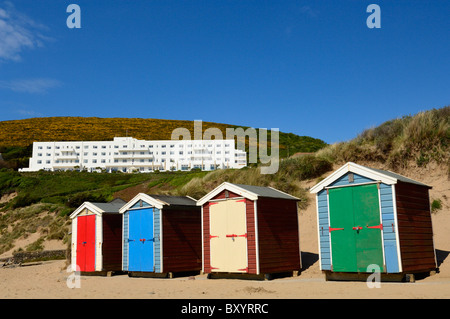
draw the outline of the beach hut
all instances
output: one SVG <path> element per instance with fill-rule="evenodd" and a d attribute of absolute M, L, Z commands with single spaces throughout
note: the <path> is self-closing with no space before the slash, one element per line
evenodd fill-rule
<path fill-rule="evenodd" d="M 85 202 L 73 212 L 70 216 L 72 220 L 72 240 L 71 251 L 72 267 L 73 271 L 79 271 L 86 274 L 106 274 L 109 272 L 121 272 L 122 242 L 122 217 L 119 213 L 119 209 L 127 203 L 120 199 L 116 199 L 108 203 L 99 203 Z"/>
<path fill-rule="evenodd" d="M 275 273 L 298 272 L 301 268 L 297 204 L 299 199 L 295 197 L 270 187 L 264 187 L 234 184 L 225 182 L 196 202 L 202 209 L 202 239 L 203 245 L 202 268 L 204 273 L 208 273 L 209 277 L 216 276 L 220 277 L 224 274 L 243 275 L 268 278 Z"/>
<path fill-rule="evenodd" d="M 365 278 L 368 273 L 379 270 L 382 278 L 397 280 L 414 280 L 414 274 L 432 272 L 436 271 L 436 261 L 429 201 L 429 186 L 392 172 L 363 166 L 348 162 L 312 188 L 310 192 L 316 195 L 320 269 L 325 272 L 327 279 Z"/>
<path fill-rule="evenodd" d="M 140 193 L 119 210 L 123 217 L 123 252 L 122 269 L 128 272 L 129 276 L 166 277 L 171 277 L 176 273 L 200 272 L 201 268 L 201 223 L 200 208 L 196 206 L 196 202 L 193 198 L 182 196 L 150 195 Z"/>

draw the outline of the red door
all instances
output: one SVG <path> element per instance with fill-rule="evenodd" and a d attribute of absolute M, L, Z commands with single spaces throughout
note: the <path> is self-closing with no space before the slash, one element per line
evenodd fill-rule
<path fill-rule="evenodd" d="M 76 261 L 81 271 L 87 272 L 91 271 L 95 271 L 95 215 L 90 215 L 86 216 L 79 216 L 77 220 L 77 256 Z"/>

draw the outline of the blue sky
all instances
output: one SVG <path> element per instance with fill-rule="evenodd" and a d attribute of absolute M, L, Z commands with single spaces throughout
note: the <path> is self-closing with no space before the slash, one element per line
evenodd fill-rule
<path fill-rule="evenodd" d="M 397 1 L 329 0 L 290 1 L 238 0 L 156 0 L 18 0 L 10 1 L 0 0 L 0 121 L 48 116 L 123 117 L 199 120 L 263 128 L 277 128 L 281 131 L 320 138 L 329 143 L 351 139 L 365 129 L 397 117 L 450 105 L 450 0 L 423 1 L 419 0 Z M 378 4 L 381 9 L 381 29 L 368 29 L 366 7 L 372 3 Z M 69 29 L 66 24 L 68 4 L 79 4 L 81 11 L 81 29 Z"/>

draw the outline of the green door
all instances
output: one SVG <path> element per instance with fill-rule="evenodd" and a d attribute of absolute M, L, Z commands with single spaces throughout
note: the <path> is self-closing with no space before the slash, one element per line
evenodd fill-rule
<path fill-rule="evenodd" d="M 383 262 L 383 254 L 381 234 L 382 228 L 380 218 L 380 213 L 378 189 L 376 184 L 364 185 L 329 189 L 330 227 L 333 272 L 366 272 L 369 265 L 374 264 L 380 266 L 380 271 L 384 271 Z"/>

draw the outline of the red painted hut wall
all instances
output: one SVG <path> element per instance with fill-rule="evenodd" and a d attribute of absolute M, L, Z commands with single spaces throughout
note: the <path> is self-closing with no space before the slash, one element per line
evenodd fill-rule
<path fill-rule="evenodd" d="M 433 235 L 428 188 L 424 186 L 402 182 L 398 182 L 395 187 L 396 195 L 397 212 L 398 224 L 400 247 L 403 271 L 426 271 L 436 269 L 435 255 L 433 241 Z"/>
<path fill-rule="evenodd" d="M 270 198 L 264 198 L 260 197 L 257 202 L 258 229 L 259 249 L 260 273 L 271 273 L 298 270 L 301 268 L 300 261 L 299 236 L 298 226 L 297 205 L 296 201 Z"/>
<path fill-rule="evenodd" d="M 103 261 L 103 270 L 108 271 L 118 271 L 122 269 L 122 215 L 116 214 L 103 214 L 102 218 L 103 224 L 103 242 L 102 247 Z"/>
<path fill-rule="evenodd" d="M 175 209 L 164 208 L 162 212 L 162 225 L 163 267 L 162 272 L 201 271 L 202 246 L 201 241 L 201 218 L 200 207 L 188 208 L 180 207 Z"/>

